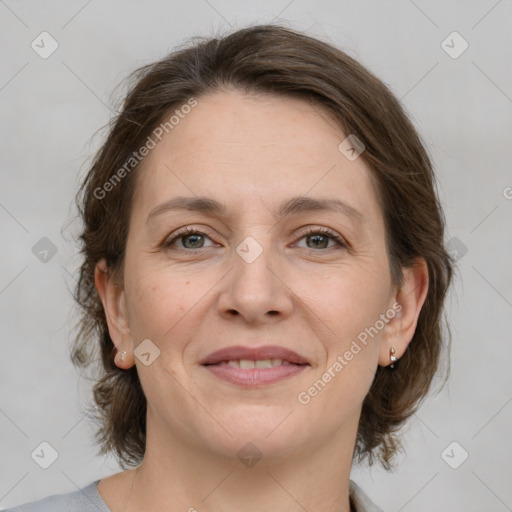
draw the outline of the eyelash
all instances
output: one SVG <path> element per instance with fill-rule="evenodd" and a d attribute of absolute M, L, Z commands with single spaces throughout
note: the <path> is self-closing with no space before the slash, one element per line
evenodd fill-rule
<path fill-rule="evenodd" d="M 335 241 L 339 248 L 343 248 L 347 249 L 349 248 L 343 237 L 327 228 L 319 227 L 321 228 L 310 228 L 301 234 L 299 240 L 313 234 L 320 234 L 325 236 L 329 239 Z M 205 236 L 211 239 L 211 236 L 207 233 L 189 226 L 185 227 L 174 234 L 171 239 L 164 241 L 163 246 L 167 249 L 171 249 L 171 247 L 178 239 L 191 235 L 200 235 Z M 204 249 L 209 249 L 207 247 L 195 249 L 179 248 L 173 249 L 178 251 L 187 252 L 193 251 L 198 252 Z M 315 252 L 323 252 L 315 249 L 306 248 L 309 250 Z M 336 247 L 322 249 L 325 252 Z"/>

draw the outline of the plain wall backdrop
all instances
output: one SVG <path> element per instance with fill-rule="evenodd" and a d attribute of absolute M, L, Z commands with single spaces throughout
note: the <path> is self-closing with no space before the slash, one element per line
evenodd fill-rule
<path fill-rule="evenodd" d="M 510 365 L 512 358 L 512 229 L 512 180 L 510 151 L 512 144 L 512 2 L 508 0 L 446 1 L 264 0 L 257 2 L 235 2 L 231 0 L 149 1 L 144 2 L 83 0 L 36 2 L 0 0 L 0 38 L 3 55 L 0 68 L 1 150 L 0 224 L 2 237 L 0 287 L 1 329 L 0 385 L 0 506 L 7 507 L 53 494 L 68 492 L 120 470 L 113 459 L 96 456 L 93 441 L 94 426 L 83 416 L 82 407 L 91 397 L 89 384 L 81 379 L 69 359 L 73 311 L 72 291 L 78 267 L 74 194 L 102 137 L 92 135 L 110 120 L 114 87 L 133 69 L 160 58 L 191 36 L 212 34 L 274 20 L 334 43 L 367 66 L 401 99 L 434 158 L 447 223 L 447 243 L 457 256 L 457 271 L 447 311 L 453 335 L 451 376 L 441 393 L 429 397 L 404 429 L 406 453 L 400 457 L 397 471 L 390 474 L 379 468 L 354 467 L 352 478 L 386 511 L 502 512 L 512 509 L 511 469 L 512 381 Z M 58 452 L 58 459 L 45 470 L 30 456 L 46 441 Z"/>

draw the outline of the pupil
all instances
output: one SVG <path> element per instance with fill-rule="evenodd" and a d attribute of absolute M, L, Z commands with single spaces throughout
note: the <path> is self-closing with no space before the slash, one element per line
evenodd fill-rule
<path fill-rule="evenodd" d="M 191 249 L 192 248 L 197 248 L 197 243 L 202 237 L 202 235 L 194 234 L 196 235 L 186 235 L 188 236 L 184 237 L 184 240 L 196 239 L 195 243 L 193 240 L 192 245 Z M 187 246 L 186 242 L 184 245 Z M 190 248 L 189 246 L 188 248 Z"/>
<path fill-rule="evenodd" d="M 323 241 L 328 243 L 328 240 L 326 236 L 324 235 L 314 235 L 310 236 L 311 241 L 312 240 L 318 240 L 318 238 L 322 238 L 325 240 Z M 325 247 L 326 247 L 326 243 L 322 244 L 318 245 L 319 244 L 314 243 L 314 247 L 320 247 L 318 246 Z"/>

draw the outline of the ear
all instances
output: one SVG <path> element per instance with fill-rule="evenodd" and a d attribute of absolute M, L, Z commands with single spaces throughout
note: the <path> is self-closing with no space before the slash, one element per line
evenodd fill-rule
<path fill-rule="evenodd" d="M 387 325 L 385 331 L 386 333 L 382 340 L 379 356 L 379 365 L 384 366 L 388 366 L 391 362 L 390 356 L 392 347 L 395 351 L 394 355 L 398 360 L 403 355 L 412 339 L 415 332 L 419 315 L 427 295 L 428 289 L 428 269 L 427 264 L 424 258 L 418 258 L 413 266 L 402 269 L 403 275 L 403 281 L 399 290 L 395 293 L 393 303 L 397 312 L 395 316 Z M 398 311 L 397 302 L 401 307 Z"/>
<path fill-rule="evenodd" d="M 107 267 L 105 259 L 101 259 L 96 265 L 95 270 L 95 285 L 103 305 L 108 326 L 110 336 L 116 346 L 117 352 L 115 358 L 115 364 L 120 368 L 127 369 L 134 365 L 127 310 L 124 289 L 120 284 L 116 283 L 111 271 Z M 122 360 L 121 358 L 123 351 L 127 352 Z"/>

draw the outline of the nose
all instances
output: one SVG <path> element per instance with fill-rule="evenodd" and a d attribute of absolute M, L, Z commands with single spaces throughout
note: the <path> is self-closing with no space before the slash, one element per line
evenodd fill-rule
<path fill-rule="evenodd" d="M 277 254 L 272 254 L 271 248 L 265 243 L 265 247 L 249 236 L 238 247 L 233 253 L 233 267 L 226 277 L 225 286 L 219 299 L 219 314 L 228 319 L 238 316 L 242 317 L 247 323 L 254 324 L 280 321 L 290 315 L 293 307 L 293 293 L 287 281 L 291 277 L 284 269 L 284 265 Z M 253 259 L 258 254 L 257 258 Z"/>

